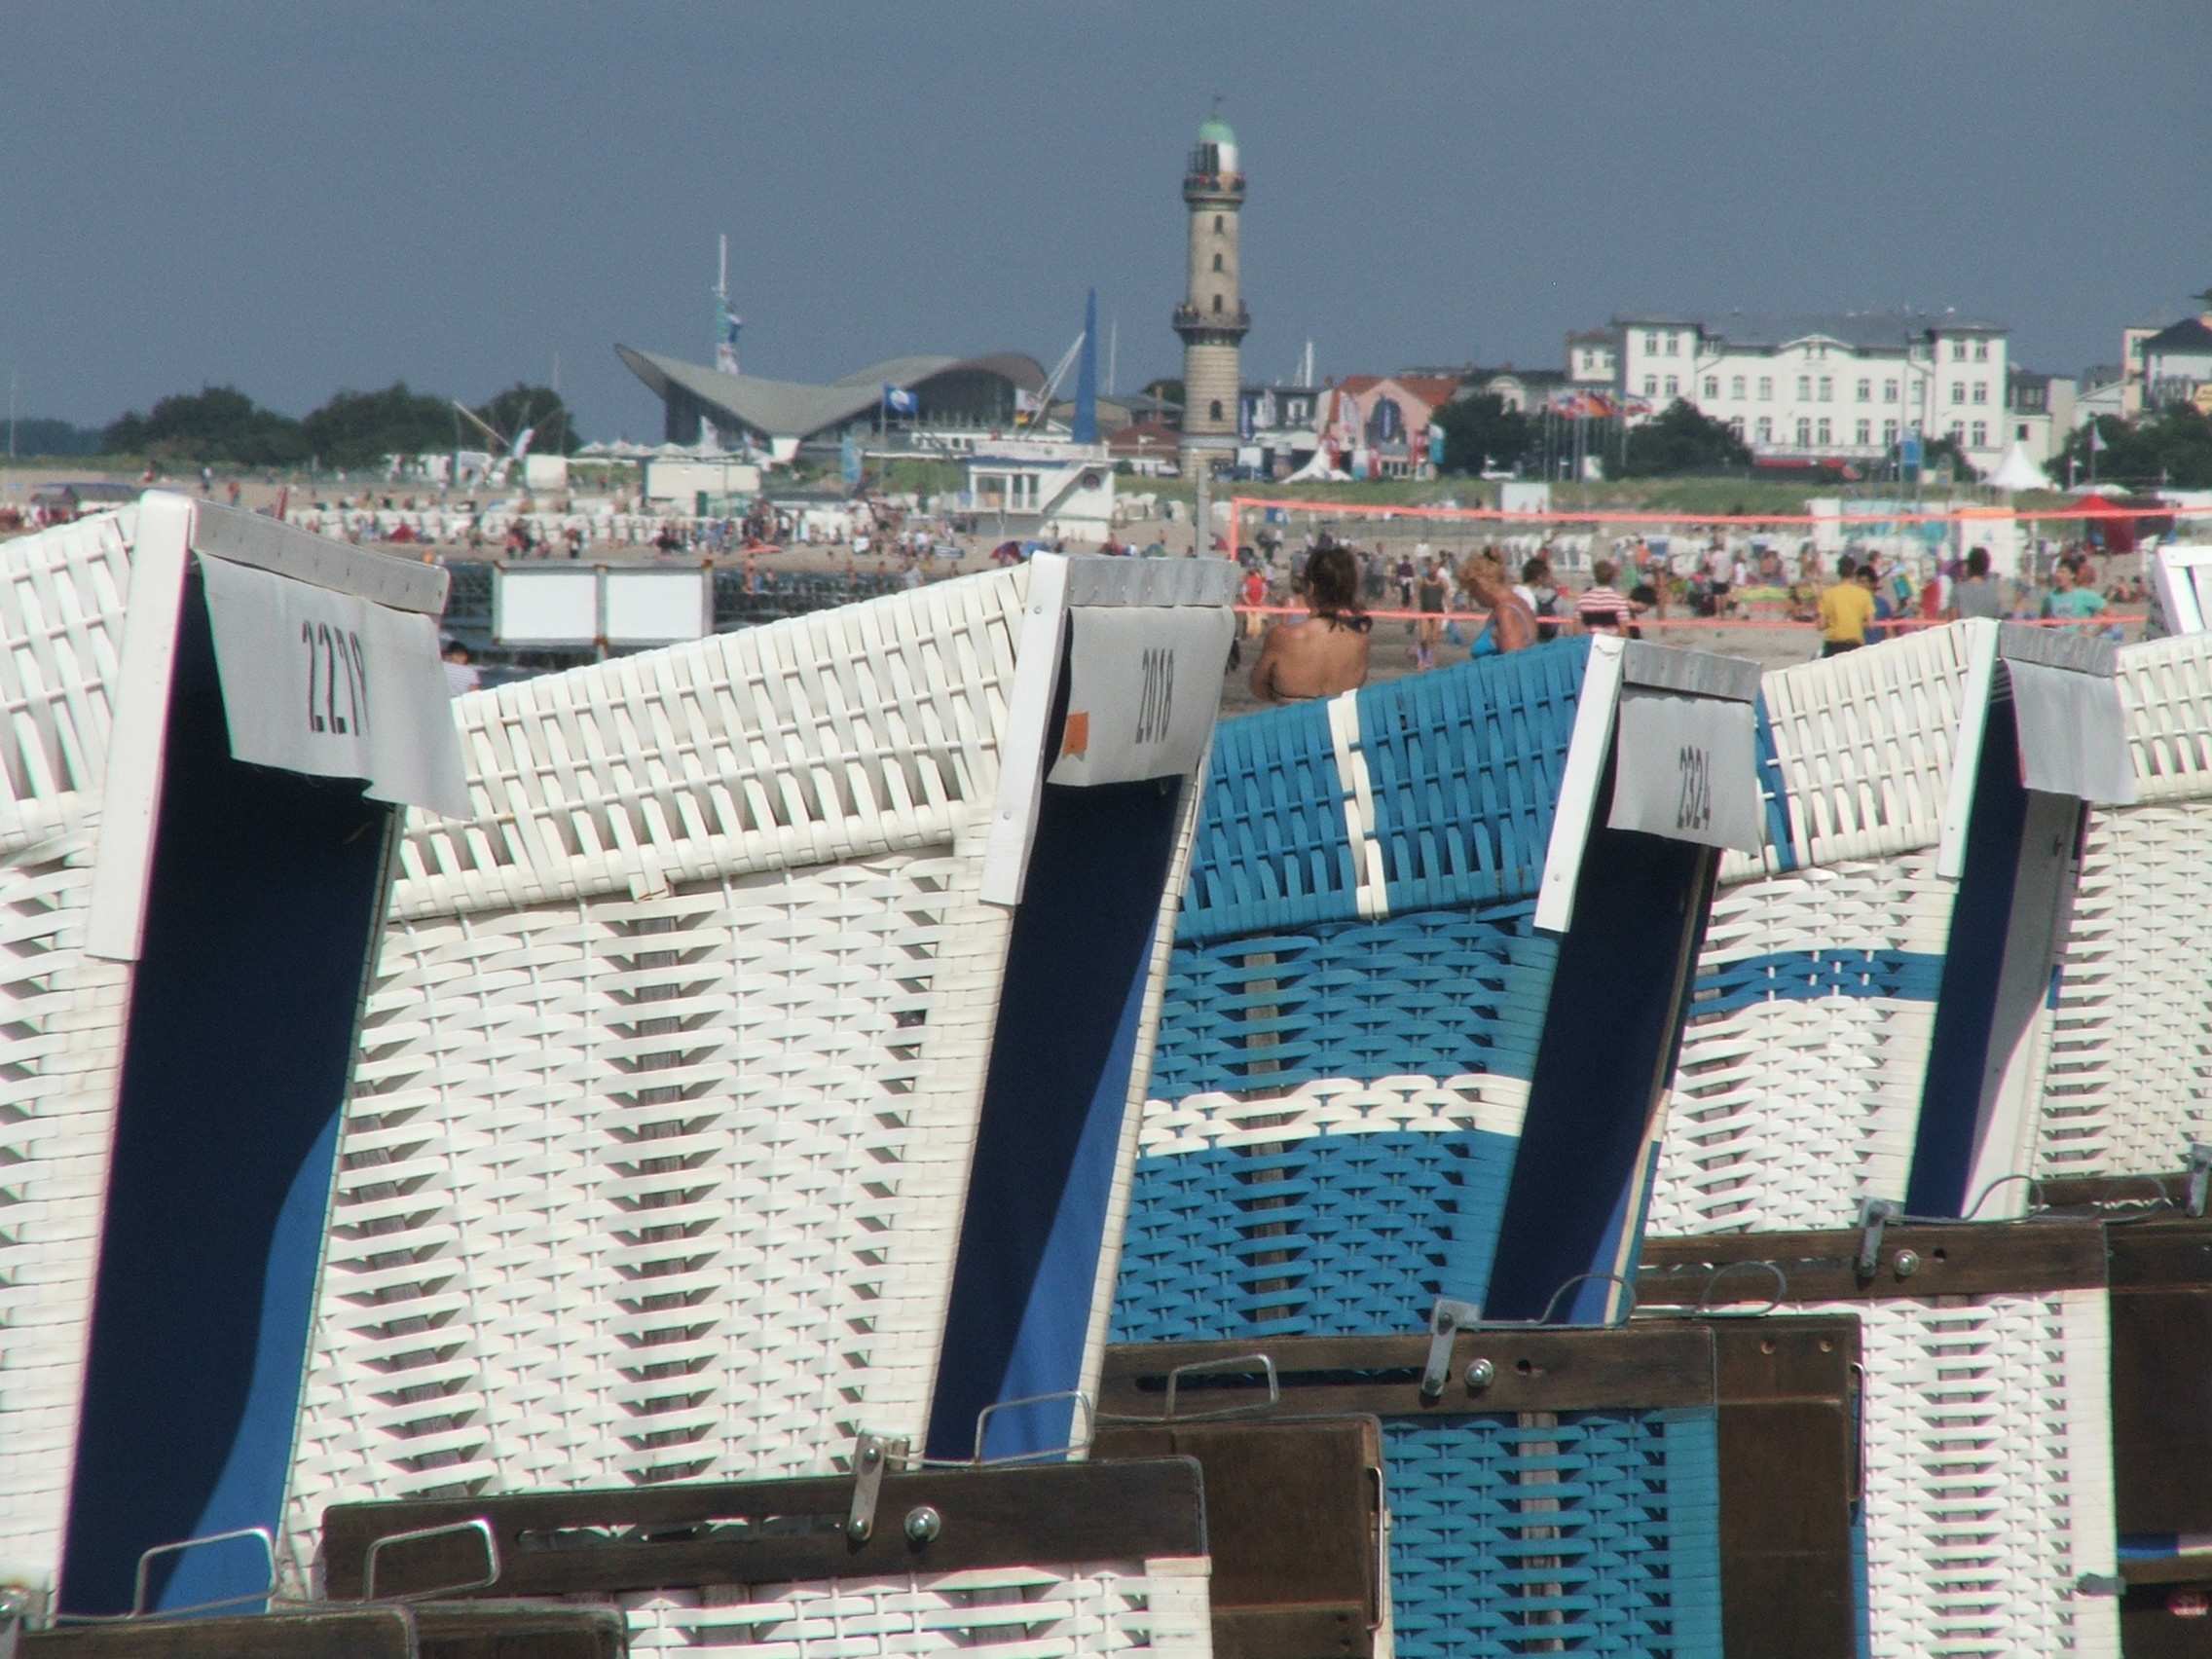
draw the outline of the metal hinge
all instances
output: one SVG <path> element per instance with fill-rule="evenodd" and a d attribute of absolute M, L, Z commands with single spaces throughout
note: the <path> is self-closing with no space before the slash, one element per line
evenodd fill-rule
<path fill-rule="evenodd" d="M 908 1440 L 863 1432 L 858 1439 L 854 1459 L 854 1490 L 844 1530 L 848 1539 L 856 1543 L 866 1541 L 873 1533 L 877 1504 L 885 1472 L 894 1459 L 903 1463 L 908 1454 Z"/>
<path fill-rule="evenodd" d="M 1883 1198 L 1865 1198 L 1861 1202 L 1857 1224 L 1861 1231 L 1860 1248 L 1855 1263 L 1855 1272 L 1861 1280 L 1871 1279 L 1878 1270 L 1885 1225 L 1901 1219 L 1903 1212 L 1899 1201 Z"/>
<path fill-rule="evenodd" d="M 1459 1329 L 1480 1323 L 1481 1311 L 1477 1304 L 1440 1296 L 1432 1309 L 1429 1329 L 1430 1341 L 1419 1387 L 1421 1399 L 1431 1402 L 1441 1398 L 1449 1379 L 1454 1343 Z"/>

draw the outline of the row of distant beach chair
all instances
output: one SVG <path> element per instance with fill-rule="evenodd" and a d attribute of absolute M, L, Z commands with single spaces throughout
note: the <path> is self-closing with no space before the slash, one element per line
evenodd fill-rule
<path fill-rule="evenodd" d="M 14 1218 L 0 1220 L 0 1563 L 31 1619 L 30 1652 L 591 1652 L 706 1646 L 799 1656 L 933 1654 L 1014 1641 L 1034 1655 L 2115 1652 L 2158 1651 L 2212 1575 L 2184 1546 L 2212 1520 L 2171 1466 L 2212 1355 L 2197 1102 L 2212 1037 L 2212 911 L 2190 880 L 2212 841 L 2212 646 L 2193 637 L 2121 649 L 1969 623 L 1763 677 L 1699 654 L 1585 639 L 1228 722 L 1179 746 L 1161 690 L 1212 707 L 1231 619 L 1211 564 L 1043 559 L 1022 567 L 471 695 L 454 707 L 469 814 L 409 813 L 381 875 L 346 867 L 358 911 L 298 913 L 373 973 L 329 1086 L 264 1108 L 282 1157 L 240 1157 L 228 1094 L 147 1072 L 197 1006 L 171 980 L 257 984 L 261 918 L 163 904 L 223 795 L 245 766 L 190 741 L 210 711 L 177 668 L 140 955 L 100 946 L 122 843 L 110 761 L 130 752 L 143 543 L 174 531 L 203 566 L 242 556 L 222 510 L 155 504 L 9 545 L 0 688 L 12 716 L 0 894 L 16 921 L 4 1093 Z M 300 583 L 377 585 L 301 535 L 255 555 Z M 255 872 L 278 912 L 329 873 L 276 840 Z M 331 993 L 271 1045 L 331 1048 Z M 222 1602 L 272 1606 L 246 1620 L 177 1617 Z M 280 810 L 329 810 L 323 782 Z"/>

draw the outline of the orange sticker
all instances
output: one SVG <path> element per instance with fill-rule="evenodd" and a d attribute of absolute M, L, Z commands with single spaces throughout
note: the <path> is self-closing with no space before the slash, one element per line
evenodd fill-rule
<path fill-rule="evenodd" d="M 1088 735 L 1088 714 L 1072 712 L 1066 718 L 1064 731 L 1062 756 L 1087 755 Z"/>

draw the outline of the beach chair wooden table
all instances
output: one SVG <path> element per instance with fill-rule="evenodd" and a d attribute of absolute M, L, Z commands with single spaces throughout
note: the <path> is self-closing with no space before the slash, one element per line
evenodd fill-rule
<path fill-rule="evenodd" d="M 1272 1637 L 1235 1649 L 1295 1659 L 1338 1653 L 1426 1656 L 1558 1650 L 1701 1655 L 1769 1652 L 1846 1658 L 1855 1652 L 1852 1514 L 1857 1498 L 1857 1322 L 1848 1316 L 1645 1320 L 1607 1330 L 1475 1325 L 1437 1337 L 1278 1338 L 1252 1346 L 1218 1343 L 1120 1344 L 1109 1350 L 1095 1456 L 1170 1442 L 1205 1466 L 1217 1584 L 1217 1650 L 1230 1650 L 1237 1621 Z M 1331 1465 L 1315 1456 L 1303 1483 L 1282 1474 L 1295 1440 L 1330 1425 L 1349 1448 L 1380 1424 L 1379 1483 L 1387 1501 L 1383 1597 L 1372 1641 L 1361 1642 L 1359 1554 L 1376 1503 L 1355 1479 L 1316 1493 Z M 1311 1538 L 1290 1537 L 1283 1508 L 1300 1499 L 1321 1506 Z M 1235 1512 L 1214 1496 L 1233 1484 L 1251 1483 Z M 1723 1637 L 1760 1632 L 1751 1646 Z"/>
<path fill-rule="evenodd" d="M 2111 1343 L 2107 1312 L 2106 1229 L 2096 1221 L 2038 1219 L 1990 1224 L 1877 1225 L 1858 1230 L 1646 1238 L 1638 1288 L 1640 1308 L 1761 1305 L 1795 1313 L 1856 1314 L 1862 1323 L 1863 1460 L 1862 1627 L 1873 1654 L 2117 1652 L 2119 1643 Z"/>

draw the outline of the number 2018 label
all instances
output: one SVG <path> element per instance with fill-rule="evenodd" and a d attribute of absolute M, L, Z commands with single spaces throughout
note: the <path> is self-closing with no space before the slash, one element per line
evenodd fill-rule
<path fill-rule="evenodd" d="M 310 734 L 368 736 L 368 693 L 365 652 L 358 633 L 322 622 L 301 622 L 301 647 L 306 651 L 308 670 L 305 714 Z"/>
<path fill-rule="evenodd" d="M 1710 755 L 1704 748 L 1684 744 L 1678 750 L 1677 759 L 1679 778 L 1676 829 L 1680 830 L 1705 830 L 1711 826 L 1713 807 Z"/>

